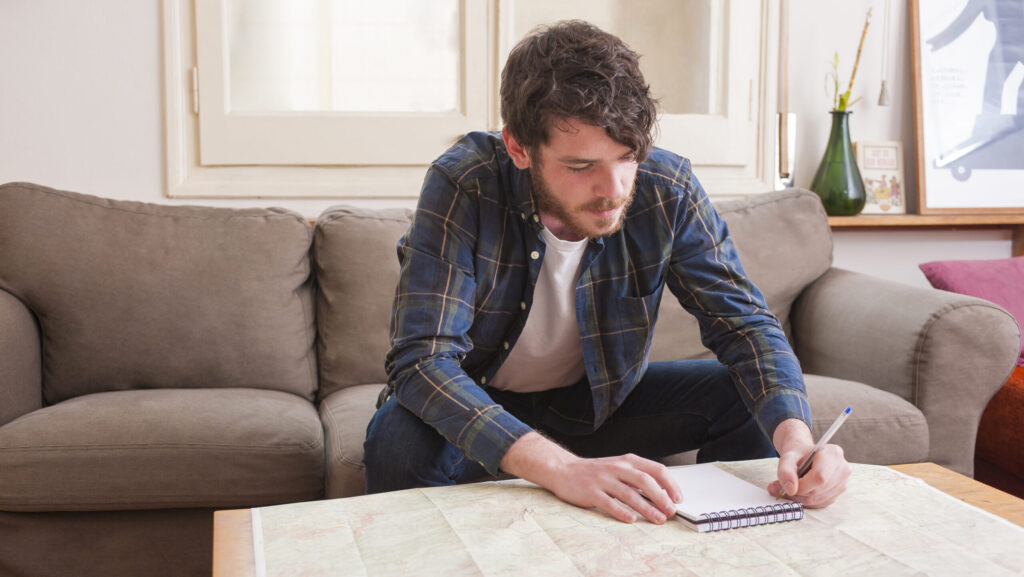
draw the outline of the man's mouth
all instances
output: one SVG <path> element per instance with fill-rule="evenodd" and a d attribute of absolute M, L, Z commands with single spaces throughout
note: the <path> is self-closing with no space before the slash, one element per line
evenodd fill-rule
<path fill-rule="evenodd" d="M 628 202 L 628 198 L 624 198 L 617 201 L 613 201 L 606 199 L 601 199 L 584 206 L 584 210 L 602 219 L 615 217 L 618 211 Z"/>
<path fill-rule="evenodd" d="M 620 207 L 610 209 L 606 210 L 596 209 L 591 209 L 590 212 L 599 218 L 605 219 L 614 217 L 618 211 Z"/>

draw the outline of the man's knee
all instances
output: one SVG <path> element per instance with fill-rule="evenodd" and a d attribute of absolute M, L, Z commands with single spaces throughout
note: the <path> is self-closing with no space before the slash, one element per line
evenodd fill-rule
<path fill-rule="evenodd" d="M 391 397 L 374 415 L 368 427 L 364 448 L 363 461 L 366 467 L 367 493 L 375 493 L 426 486 L 449 485 L 457 482 L 458 464 L 463 458 L 462 454 L 434 429 Z"/>
<path fill-rule="evenodd" d="M 707 372 L 707 378 L 718 386 L 728 390 L 736 390 L 732 376 L 732 372 L 728 366 L 719 362 L 710 362 L 705 365 Z"/>

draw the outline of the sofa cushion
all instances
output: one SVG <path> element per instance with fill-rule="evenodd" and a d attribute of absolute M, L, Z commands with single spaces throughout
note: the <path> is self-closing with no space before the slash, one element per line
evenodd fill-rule
<path fill-rule="evenodd" d="M 250 389 L 166 389 L 99 393 L 77 397 L 25 415 L 0 428 L 0 511 L 77 511 L 209 507 L 213 508 L 242 507 L 316 499 L 323 495 L 323 431 L 315 408 L 309 401 L 288 393 Z"/>
<path fill-rule="evenodd" d="M 312 399 L 316 386 L 312 292 L 308 252 L 312 238 L 310 224 L 299 215 L 282 209 L 226 209 L 158 205 L 109 200 L 17 182 L 0 188 L 0 287 L 18 297 L 38 318 L 43 344 L 43 385 L 46 402 L 54 403 L 80 395 L 105 391 L 151 388 L 251 387 L 287 391 Z"/>
<path fill-rule="evenodd" d="M 812 434 L 817 439 L 822 435 L 846 407 L 853 407 L 852 412 L 845 423 L 834 436 L 832 442 L 844 448 L 847 461 L 887 465 L 892 464 L 926 461 L 929 453 L 929 430 L 925 416 L 917 407 L 894 394 L 857 382 L 816 375 L 805 374 L 805 381 L 812 410 Z"/>
<path fill-rule="evenodd" d="M 319 405 L 320 417 L 324 427 L 326 450 L 326 479 L 325 498 L 340 498 L 363 494 L 365 490 L 365 467 L 363 463 L 363 445 L 368 424 L 375 411 L 376 401 L 383 385 L 356 385 L 337 391 L 324 399 Z"/>
<path fill-rule="evenodd" d="M 317 302 L 318 346 L 320 373 L 320 399 L 325 398 L 346 386 L 386 382 L 384 361 L 389 348 L 388 327 L 399 271 L 396 244 L 411 223 L 412 209 L 384 209 L 372 210 L 338 206 L 330 208 L 319 217 L 315 229 L 314 257 L 318 286 Z"/>
<path fill-rule="evenodd" d="M 934 288 L 976 297 L 987 300 L 1003 307 L 1014 317 L 1020 327 L 1024 327 L 1024 257 L 1015 257 L 1007 259 L 935 261 L 918 265 Z M 1017 361 L 1017 365 L 1024 366 L 1024 341 Z"/>
<path fill-rule="evenodd" d="M 789 335 L 789 315 L 794 301 L 804 288 L 827 271 L 831 267 L 833 242 L 826 215 L 819 199 L 814 193 L 799 189 L 789 189 L 738 200 L 715 202 L 716 210 L 726 222 L 746 273 L 764 294 L 769 308 L 780 320 Z M 668 291 L 664 291 L 653 341 L 650 360 L 655 361 L 714 357 L 701 343 L 697 321 L 679 305 L 678 300 Z"/>

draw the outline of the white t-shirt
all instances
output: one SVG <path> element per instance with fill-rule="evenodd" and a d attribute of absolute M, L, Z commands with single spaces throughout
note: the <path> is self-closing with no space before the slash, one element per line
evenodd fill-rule
<path fill-rule="evenodd" d="M 588 240 L 566 241 L 558 239 L 546 228 L 542 228 L 542 234 L 547 246 L 535 289 L 532 308 L 526 320 L 523 332 L 491 382 L 494 388 L 519 392 L 536 392 L 571 385 L 583 377 L 585 371 L 576 313 L 575 289 L 579 273 L 579 268 Z"/>

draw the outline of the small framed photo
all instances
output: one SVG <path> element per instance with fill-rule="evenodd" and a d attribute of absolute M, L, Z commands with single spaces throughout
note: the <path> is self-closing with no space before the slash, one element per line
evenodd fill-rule
<path fill-rule="evenodd" d="M 1024 214 L 1024 49 L 1024 23 L 1021 0 L 910 0 L 911 47 L 914 76 L 918 204 L 920 214 Z"/>
<path fill-rule="evenodd" d="M 902 144 L 898 141 L 861 141 L 854 144 L 857 163 L 865 186 L 866 200 L 862 214 L 906 214 L 905 185 L 903 163 Z"/>

